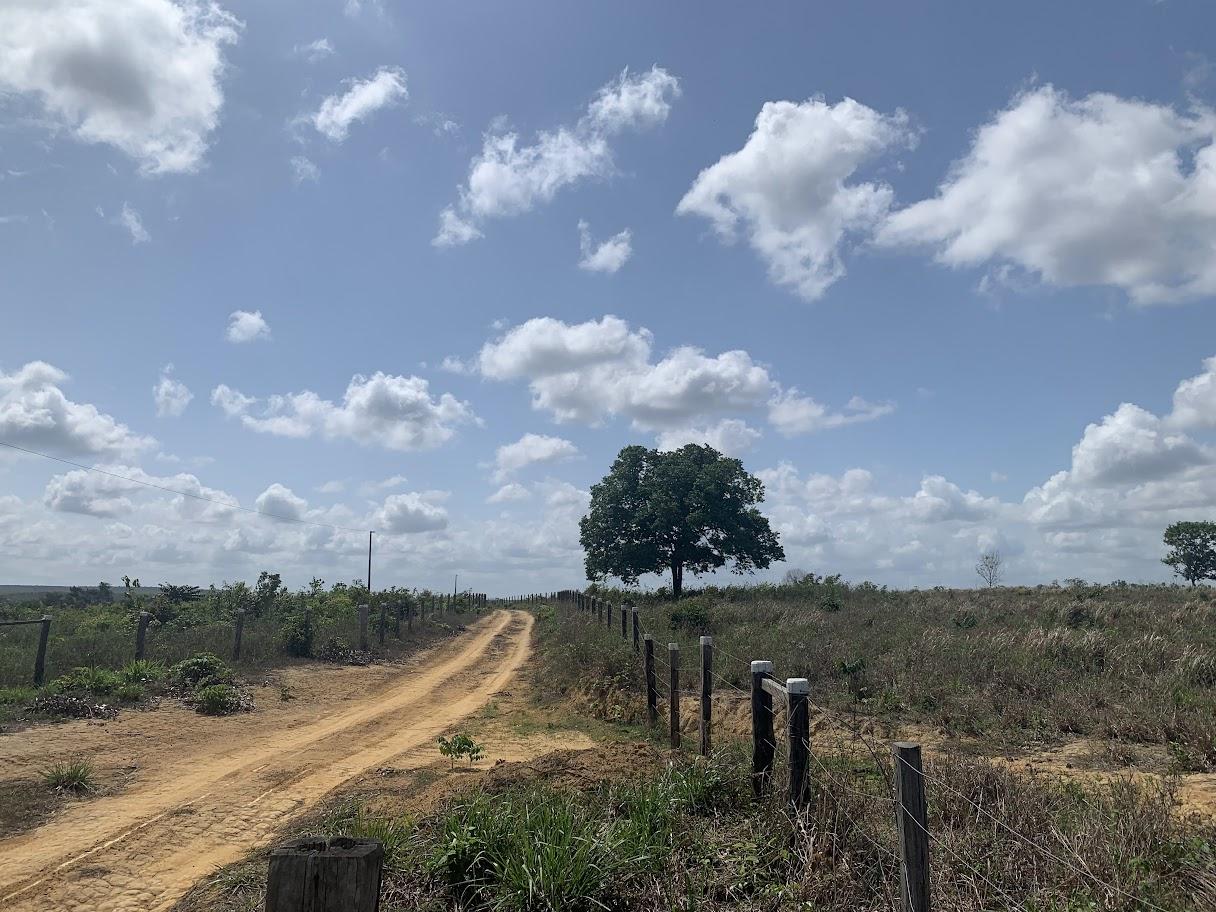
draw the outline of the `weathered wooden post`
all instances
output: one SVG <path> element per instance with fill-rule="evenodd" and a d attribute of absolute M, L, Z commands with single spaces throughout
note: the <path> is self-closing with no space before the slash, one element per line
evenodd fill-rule
<path fill-rule="evenodd" d="M 892 747 L 896 770 L 897 819 L 902 871 L 901 888 L 904 912 L 930 912 L 929 847 L 926 799 L 920 745 L 908 742 L 897 742 Z"/>
<path fill-rule="evenodd" d="M 657 679 L 656 675 L 653 637 L 647 633 L 644 637 L 644 668 L 646 692 L 648 722 L 652 725 L 657 724 L 658 713 L 657 706 Z"/>
<path fill-rule="evenodd" d="M 751 662 L 751 704 L 753 747 L 753 794 L 759 798 L 767 788 L 772 771 L 775 748 L 773 706 L 772 697 L 763 687 L 763 682 L 771 676 L 773 668 L 772 661 L 760 660 Z"/>
<path fill-rule="evenodd" d="M 237 609 L 235 613 L 234 639 L 233 650 L 233 660 L 238 662 L 241 656 L 243 634 L 246 613 L 244 609 Z"/>
<path fill-rule="evenodd" d="M 622 639 L 628 639 L 628 625 L 629 613 L 625 606 L 621 606 L 620 609 L 621 635 Z"/>
<path fill-rule="evenodd" d="M 610 631 L 613 625 L 613 607 L 611 603 L 607 603 L 606 607 L 607 615 L 607 626 Z M 602 615 L 600 620 L 603 620 Z"/>
<path fill-rule="evenodd" d="M 711 702 L 712 692 L 712 636 L 701 636 L 699 641 L 701 672 L 700 703 L 699 749 L 701 756 L 709 756 L 711 748 L 711 716 L 712 706 Z"/>
<path fill-rule="evenodd" d="M 806 678 L 791 678 L 786 680 L 789 751 L 788 788 L 789 801 L 797 807 L 802 807 L 806 802 L 808 792 L 807 785 L 807 775 L 809 763 L 809 686 Z"/>
<path fill-rule="evenodd" d="M 146 636 L 147 628 L 152 617 L 150 613 L 145 611 L 141 611 L 138 618 L 135 651 L 135 660 L 141 660 L 144 658 L 146 642 Z"/>
<path fill-rule="evenodd" d="M 637 607 L 631 607 L 632 625 L 632 632 L 633 646 L 636 652 L 640 651 L 640 625 L 639 612 Z"/>
<path fill-rule="evenodd" d="M 378 912 L 384 849 L 379 841 L 366 839 L 307 837 L 294 840 L 272 850 L 270 854 L 265 906 L 265 912 Z"/>
<path fill-rule="evenodd" d="M 360 649 L 365 652 L 369 649 L 368 634 L 368 628 L 369 606 L 366 604 L 360 604 L 358 608 L 359 639 Z"/>
<path fill-rule="evenodd" d="M 606 604 L 603 600 L 599 600 L 597 606 L 597 615 L 599 623 L 603 623 L 605 619 L 605 612 Z M 610 612 L 610 607 L 608 609 Z"/>
<path fill-rule="evenodd" d="M 40 622 L 39 639 L 34 672 L 34 686 L 40 686 L 44 683 L 45 675 L 45 664 L 51 621 L 50 615 L 44 615 Z"/>
<path fill-rule="evenodd" d="M 669 713 L 670 745 L 673 750 L 680 748 L 680 729 L 679 706 L 680 699 L 679 682 L 679 645 L 675 643 L 668 643 L 668 657 L 670 674 L 669 685 Z"/>

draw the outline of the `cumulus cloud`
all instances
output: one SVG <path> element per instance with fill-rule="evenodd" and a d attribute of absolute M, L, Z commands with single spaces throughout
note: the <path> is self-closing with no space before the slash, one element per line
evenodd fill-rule
<path fill-rule="evenodd" d="M 192 172 L 200 167 L 223 106 L 224 46 L 236 42 L 242 23 L 214 2 L 155 0 L 11 0 L 0 7 L 0 89 L 34 98 L 49 119 L 84 142 L 111 145 L 135 160 L 144 174 Z"/>
<path fill-rule="evenodd" d="M 153 438 L 137 434 L 111 416 L 100 411 L 92 404 L 76 402 L 67 398 L 61 387 L 68 379 L 68 374 L 45 362 L 35 360 L 8 374 L 0 370 L 0 438 L 20 446 L 61 455 L 132 455 L 156 445 Z"/>
<path fill-rule="evenodd" d="M 531 493 L 524 485 L 512 482 L 502 486 L 487 498 L 487 503 L 496 504 L 518 501 L 527 499 L 531 497 Z"/>
<path fill-rule="evenodd" d="M 417 533 L 435 531 L 445 529 L 448 523 L 448 512 L 434 501 L 443 497 L 442 492 L 429 492 L 423 493 L 409 492 L 389 495 L 375 514 L 373 522 L 378 531 L 399 534 Z"/>
<path fill-rule="evenodd" d="M 458 201 L 441 212 L 439 230 L 433 242 L 438 246 L 458 246 L 482 236 L 482 227 L 487 220 L 517 216 L 553 199 L 558 192 L 586 179 L 609 177 L 615 171 L 609 139 L 625 130 L 650 128 L 664 122 L 680 91 L 679 80 L 658 66 L 640 74 L 622 73 L 620 77 L 601 88 L 577 124 L 540 132 L 531 144 L 522 144 L 516 132 L 492 129 L 484 135 L 481 152 L 471 160 L 467 182 L 460 188 Z"/>
<path fill-rule="evenodd" d="M 792 288 L 806 300 L 818 299 L 846 272 L 841 250 L 850 238 L 866 238 L 885 216 L 895 196 L 891 187 L 883 182 L 855 180 L 858 170 L 885 153 L 915 145 L 917 135 L 902 110 L 886 115 L 849 98 L 832 105 L 818 97 L 799 103 L 783 101 L 765 103 L 756 119 L 754 129 L 744 146 L 703 170 L 677 206 L 677 214 L 706 217 L 722 241 L 730 243 L 742 235 L 767 265 L 771 281 Z"/>
<path fill-rule="evenodd" d="M 724 419 L 711 425 L 699 427 L 678 427 L 663 431 L 657 435 L 657 445 L 660 450 L 671 451 L 690 443 L 707 444 L 722 453 L 732 456 L 738 456 L 749 450 L 763 434 L 740 419 Z"/>
<path fill-rule="evenodd" d="M 614 274 L 626 263 L 632 254 L 631 233 L 629 229 L 625 229 L 597 245 L 592 240 L 589 223 L 581 220 L 578 224 L 581 257 L 578 266 L 585 271 Z"/>
<path fill-rule="evenodd" d="M 769 407 L 770 421 L 788 433 L 814 429 L 809 401 L 793 390 L 786 393 L 765 367 L 755 362 L 746 351 L 734 350 L 711 356 L 693 346 L 679 346 L 656 360 L 652 357 L 653 339 L 648 329 L 632 329 L 624 320 L 610 315 L 573 325 L 550 317 L 534 318 L 513 327 L 483 346 L 476 360 L 478 372 L 493 380 L 527 379 L 534 408 L 549 412 L 558 422 L 575 421 L 596 425 L 613 416 L 627 417 L 637 429 L 669 433 L 666 442 L 692 439 L 688 434 L 709 435 L 737 451 L 747 446 L 753 432 L 741 422 L 721 423 L 719 416 L 732 412 L 745 414 Z M 823 412 L 814 417 L 820 427 L 833 427 L 878 417 L 892 408 L 853 399 L 843 414 Z M 706 423 L 709 418 L 719 419 L 719 424 Z"/>
<path fill-rule="evenodd" d="M 531 465 L 556 462 L 572 459 L 579 455 L 577 447 L 570 441 L 559 437 L 526 433 L 518 441 L 500 446 L 496 450 L 494 466 L 494 481 L 502 482 L 515 473 Z"/>
<path fill-rule="evenodd" d="M 364 445 L 379 445 L 389 449 L 407 451 L 436 447 L 452 438 L 458 426 L 478 420 L 469 404 L 446 393 L 436 397 L 431 394 L 427 380 L 414 376 L 405 377 L 378 372 L 370 377 L 354 375 L 340 403 L 327 400 L 310 391 L 271 396 L 263 402 L 222 384 L 213 389 L 210 400 L 230 417 L 238 418 L 244 427 L 258 432 L 297 438 L 318 436 L 328 439 L 350 439 Z"/>
<path fill-rule="evenodd" d="M 344 93 L 327 96 L 318 109 L 311 117 L 311 122 L 316 130 L 331 141 L 339 143 L 345 140 L 353 123 L 365 120 L 383 108 L 405 102 L 408 98 L 405 72 L 397 67 L 381 67 L 367 80 L 348 80 Z"/>
<path fill-rule="evenodd" d="M 878 243 L 890 246 L 926 246 L 935 250 L 939 261 L 949 266 L 1012 265 L 1049 284 L 1064 287 L 1098 285 L 1120 288 L 1138 305 L 1180 301 L 1216 293 L 1216 114 L 1202 107 L 1183 114 L 1170 107 L 1097 92 L 1077 100 L 1047 84 L 1022 93 L 977 132 L 969 152 L 952 166 L 936 195 L 892 214 L 877 235 Z"/>
<path fill-rule="evenodd" d="M 236 344 L 246 343 L 262 339 L 270 339 L 270 328 L 260 311 L 250 311 L 237 310 L 230 314 L 226 333 L 226 337 L 229 342 Z"/>
<path fill-rule="evenodd" d="M 231 519 L 238 502 L 226 492 L 203 485 L 196 476 L 186 473 L 169 476 L 154 476 L 137 467 L 121 464 L 108 464 L 99 467 L 103 472 L 74 470 L 52 477 L 44 490 L 43 503 L 53 511 L 103 517 L 113 517 L 134 512 L 139 495 L 163 498 L 164 492 L 173 495 L 165 504 L 174 518 L 208 522 Z M 149 484 L 160 488 L 161 494 L 149 490 Z M 198 500 L 206 497 L 210 502 Z"/>
<path fill-rule="evenodd" d="M 290 520 L 300 520 L 304 518 L 308 508 L 307 501 L 297 495 L 289 488 L 277 482 L 268 486 L 255 500 L 254 506 L 259 512 Z"/>
<path fill-rule="evenodd" d="M 851 398 L 842 411 L 834 412 L 812 398 L 801 394 L 796 388 L 789 388 L 773 398 L 768 405 L 769 422 L 783 435 L 787 437 L 871 421 L 892 413 L 895 407 L 892 403 L 875 404 L 858 397 Z"/>
<path fill-rule="evenodd" d="M 164 367 L 157 383 L 153 388 L 154 399 L 157 417 L 178 417 L 183 413 L 193 398 L 192 392 L 179 380 L 172 376 L 173 366 L 170 362 Z"/>

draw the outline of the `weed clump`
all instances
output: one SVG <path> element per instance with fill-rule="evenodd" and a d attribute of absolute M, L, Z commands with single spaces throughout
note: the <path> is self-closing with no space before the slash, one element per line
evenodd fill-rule
<path fill-rule="evenodd" d="M 210 684 L 199 689 L 193 697 L 196 711 L 203 715 L 216 716 L 223 716 L 252 710 L 252 702 L 235 687 L 229 684 Z"/>
<path fill-rule="evenodd" d="M 56 763 L 42 772 L 42 780 L 47 787 L 60 793 L 85 794 L 96 791 L 93 766 L 86 761 L 77 760 Z"/>

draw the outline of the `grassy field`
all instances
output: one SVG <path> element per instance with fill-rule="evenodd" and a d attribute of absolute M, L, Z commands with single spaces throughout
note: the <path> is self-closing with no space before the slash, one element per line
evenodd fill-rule
<path fill-rule="evenodd" d="M 779 677 L 807 677 L 813 701 L 841 713 L 890 722 L 917 722 L 939 727 L 946 736 L 978 738 L 995 747 L 1026 747 L 1084 738 L 1168 753 L 1170 766 L 1180 771 L 1216 771 L 1216 590 L 1203 587 L 1075 584 L 1032 588 L 901 591 L 818 580 L 790 586 L 708 590 L 673 603 L 626 593 L 603 593 L 610 601 L 638 605 L 643 626 L 664 651 L 666 642 L 680 642 L 686 668 L 694 668 L 698 636 L 713 635 L 717 658 L 714 670 L 733 685 L 748 688 L 748 660 L 771 659 Z M 559 682 L 569 683 L 591 661 L 605 677 L 629 675 L 628 686 L 640 686 L 631 649 L 604 667 L 614 645 L 610 638 L 586 656 L 586 644 L 570 641 L 568 661 L 554 664 Z"/>

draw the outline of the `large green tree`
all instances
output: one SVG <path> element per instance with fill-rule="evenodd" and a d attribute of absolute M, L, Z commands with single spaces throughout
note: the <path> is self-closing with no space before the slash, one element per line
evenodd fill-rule
<path fill-rule="evenodd" d="M 1216 522 L 1176 522 L 1167 527 L 1163 536 L 1165 545 L 1171 549 L 1161 560 L 1194 586 L 1199 580 L 1216 579 Z"/>
<path fill-rule="evenodd" d="M 585 565 L 589 580 L 617 577 L 627 584 L 635 584 L 642 574 L 671 572 L 673 597 L 680 597 L 685 569 L 697 575 L 729 565 L 733 573 L 749 573 L 786 557 L 777 536 L 756 506 L 763 499 L 763 483 L 746 471 L 740 461 L 723 455 L 708 445 L 689 444 L 675 451 L 663 452 L 634 445 L 621 449 L 608 475 L 592 487 L 590 512 L 580 521 L 580 540 L 586 554 Z"/>

